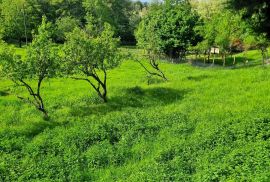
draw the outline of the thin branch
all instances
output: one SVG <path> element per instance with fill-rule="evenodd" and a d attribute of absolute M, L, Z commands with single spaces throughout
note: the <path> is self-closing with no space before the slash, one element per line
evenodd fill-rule
<path fill-rule="evenodd" d="M 70 76 L 71 79 L 84 81 L 88 82 L 98 93 L 99 91 L 98 89 L 89 79 L 85 78 L 71 77 Z"/>
<path fill-rule="evenodd" d="M 39 105 L 36 103 L 32 101 L 28 98 L 27 99 L 20 96 L 18 96 L 16 97 L 23 101 L 30 104 L 34 105 L 37 109 L 39 109 Z"/>
<path fill-rule="evenodd" d="M 137 59 L 134 60 L 136 61 L 143 67 L 145 71 L 151 75 L 157 76 L 162 78 L 167 81 L 167 79 L 163 73 L 161 72 L 159 68 L 154 67 L 151 63 L 151 60 L 150 62 L 151 66 L 155 69 L 160 72 L 160 74 L 158 73 L 149 71 L 143 64 L 144 63 L 142 63 Z"/>

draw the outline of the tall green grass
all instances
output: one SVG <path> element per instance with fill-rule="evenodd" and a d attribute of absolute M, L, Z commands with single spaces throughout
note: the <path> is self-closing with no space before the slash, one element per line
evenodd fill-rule
<path fill-rule="evenodd" d="M 96 94 L 87 83 L 63 78 L 48 79 L 43 86 L 42 93 L 50 115 L 50 121 L 44 121 L 41 113 L 37 112 L 33 107 L 16 99 L 15 94 L 22 95 L 26 94 L 25 89 L 12 88 L 12 83 L 6 80 L 0 80 L 0 181 L 173 181 L 270 181 L 270 110 L 269 106 L 270 96 L 270 71 L 267 66 L 243 67 L 236 69 L 225 69 L 217 67 L 194 67 L 188 64 L 177 64 L 161 63 L 161 67 L 169 79 L 168 83 L 156 79 L 152 85 L 147 84 L 146 74 L 139 64 L 130 60 L 125 62 L 118 68 L 109 72 L 109 103 L 105 104 L 100 101 Z"/>

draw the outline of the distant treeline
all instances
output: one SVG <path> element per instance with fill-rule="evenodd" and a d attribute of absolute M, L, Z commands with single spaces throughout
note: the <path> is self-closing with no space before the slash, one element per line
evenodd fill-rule
<path fill-rule="evenodd" d="M 219 47 L 224 57 L 234 51 L 242 51 L 254 47 L 261 49 L 263 53 L 270 37 L 270 20 L 269 22 L 270 1 L 266 0 L 210 0 L 206 1 L 194 0 L 173 0 L 153 1 L 149 4 L 131 0 L 0 0 L 0 38 L 2 38 L 7 42 L 16 42 L 21 46 L 23 42 L 28 42 L 32 40 L 33 30 L 36 34 L 37 28 L 41 23 L 42 16 L 46 16 L 48 21 L 52 23 L 52 38 L 55 43 L 64 43 L 66 34 L 73 31 L 75 27 L 85 28 L 91 30 L 90 26 L 98 32 L 102 32 L 104 23 L 108 23 L 112 26 L 115 33 L 115 37 L 120 38 L 122 44 L 138 45 L 156 55 L 160 53 L 164 54 L 172 58 L 184 57 L 187 51 L 200 52 L 209 56 L 209 49 L 214 46 Z"/>
<path fill-rule="evenodd" d="M 117 36 L 120 37 L 123 44 L 135 44 L 134 30 L 139 22 L 148 3 L 143 3 L 139 1 L 123 0 L 44 0 L 0 0 L 0 35 L 8 42 L 14 41 L 20 44 L 32 40 L 33 31 L 37 31 L 37 27 L 41 24 L 42 18 L 45 15 L 49 21 L 53 23 L 54 27 L 53 28 L 54 33 L 53 36 L 54 41 L 60 43 L 65 41 L 65 33 L 73 30 L 75 26 L 85 27 L 89 22 L 93 23 L 97 26 L 102 25 L 106 22 L 112 25 Z"/>

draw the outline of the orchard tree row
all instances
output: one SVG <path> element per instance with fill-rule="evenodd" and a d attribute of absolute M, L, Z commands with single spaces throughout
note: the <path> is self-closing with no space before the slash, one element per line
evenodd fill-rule
<path fill-rule="evenodd" d="M 76 28 L 71 32 L 67 34 L 65 44 L 61 47 L 53 43 L 52 38 L 52 24 L 47 22 L 47 18 L 43 17 L 42 24 L 39 26 L 37 35 L 33 35 L 33 40 L 27 48 L 27 53 L 25 57 L 19 56 L 16 54 L 14 48 L 3 42 L 0 42 L 0 70 L 4 76 L 13 81 L 18 86 L 24 87 L 28 92 L 28 97 L 24 97 L 18 96 L 18 98 L 34 106 L 43 113 L 46 118 L 48 117 L 48 113 L 44 104 L 42 93 L 42 84 L 44 79 L 65 75 L 77 80 L 83 80 L 89 84 L 103 101 L 107 103 L 107 71 L 119 65 L 122 59 L 122 58 L 118 50 L 119 39 L 114 37 L 114 33 L 111 26 L 106 23 L 103 25 L 102 30 L 97 30 L 97 28 L 88 24 L 88 27 L 84 29 L 80 28 Z"/>

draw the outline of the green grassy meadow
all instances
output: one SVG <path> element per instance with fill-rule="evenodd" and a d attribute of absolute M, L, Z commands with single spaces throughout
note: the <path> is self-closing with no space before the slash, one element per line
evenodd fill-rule
<path fill-rule="evenodd" d="M 152 78 L 150 86 L 147 82 L 147 75 L 139 64 L 131 60 L 125 60 L 120 67 L 109 72 L 108 87 L 109 103 L 104 105 L 89 85 L 82 81 L 77 81 L 66 78 L 56 78 L 45 81 L 42 92 L 51 120 L 46 121 L 34 107 L 17 99 L 14 95 L 25 95 L 27 90 L 14 88 L 12 82 L 5 80 L 0 80 L 0 181 L 197 181 L 270 181 L 270 73 L 270 67 L 257 65 L 253 66 L 219 67 L 205 67 L 193 66 L 187 63 L 180 64 L 162 63 L 160 66 L 168 78 L 168 82 Z M 260 55 L 258 51 L 252 51 L 248 53 L 249 59 L 259 63 Z M 18 49 L 21 55 L 23 50 Z"/>

